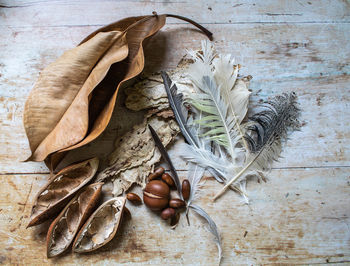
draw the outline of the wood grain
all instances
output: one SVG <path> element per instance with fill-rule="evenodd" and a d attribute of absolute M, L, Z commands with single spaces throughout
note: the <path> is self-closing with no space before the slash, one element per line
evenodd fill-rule
<path fill-rule="evenodd" d="M 284 150 L 283 156 L 268 176 L 268 183 L 259 184 L 254 181 L 247 183 L 252 202 L 249 206 L 241 204 L 239 197 L 231 191 L 214 204 L 210 199 L 221 186 L 209 178 L 205 178 L 204 189 L 198 202 L 216 221 L 223 239 L 223 265 L 242 264 L 297 264 L 350 263 L 350 177 L 349 173 L 350 161 L 350 75 L 350 38 L 350 1 L 309 0 L 247 1 L 142 1 L 79 0 L 71 1 L 3 0 L 0 5 L 0 180 L 0 222 L 0 264 L 22 264 L 26 265 L 57 264 L 61 265 L 94 264 L 162 265 L 166 262 L 171 265 L 216 265 L 216 248 L 203 223 L 192 213 L 190 228 L 183 218 L 178 228 L 173 231 L 155 215 L 142 206 L 130 206 L 133 218 L 126 221 L 115 239 L 103 249 L 92 254 L 83 256 L 71 254 L 52 260 L 46 259 L 44 242 L 48 223 L 26 230 L 32 202 L 36 193 L 48 178 L 48 171 L 43 163 L 21 163 L 29 154 L 29 148 L 22 125 L 22 114 L 25 100 L 41 70 L 68 49 L 78 44 L 85 36 L 99 27 L 127 16 L 150 14 L 154 9 L 159 13 L 173 13 L 185 15 L 203 24 L 214 33 L 216 48 L 223 53 L 232 53 L 242 66 L 241 75 L 252 75 L 252 109 L 259 100 L 284 91 L 296 91 L 299 96 L 304 126 L 300 132 L 293 133 Z M 174 68 L 188 48 L 197 49 L 204 36 L 191 26 L 170 18 L 167 26 L 151 40 L 146 51 L 146 72 Z M 87 146 L 68 154 L 62 165 L 96 155 L 102 158 L 102 168 L 106 165 L 107 155 L 112 151 L 114 139 L 140 121 L 140 115 L 123 109 L 124 96 L 120 95 L 111 123 L 101 137 Z M 171 146 L 170 154 L 182 178 L 186 177 L 187 165 L 177 155 L 179 146 L 175 144 Z M 135 187 L 135 192 L 141 194 L 140 188 Z"/>
<path fill-rule="evenodd" d="M 200 203 L 217 223 L 222 235 L 224 251 L 223 265 L 273 263 L 319 263 L 349 261 L 350 257 L 350 199 L 338 196 L 350 194 L 350 181 L 347 169 L 335 168 L 336 169 L 282 170 L 274 170 L 270 173 L 268 183 L 259 184 L 255 182 L 249 183 L 250 196 L 252 201 L 249 207 L 241 203 L 239 197 L 231 191 L 223 196 L 220 201 L 213 203 L 210 199 L 221 186 L 210 178 L 205 178 L 206 189 L 199 199 Z M 3 263 L 20 264 L 27 262 L 34 264 L 75 264 L 96 263 L 103 264 L 115 262 L 136 265 L 152 262 L 152 265 L 160 265 L 165 260 L 182 264 L 212 265 L 216 263 L 216 248 L 203 223 L 192 213 L 190 214 L 191 226 L 182 218 L 179 226 L 174 231 L 158 216 L 142 206 L 135 206 L 128 204 L 133 216 L 131 220 L 126 220 L 121 230 L 113 241 L 101 250 L 89 255 L 81 256 L 70 254 L 57 259 L 47 260 L 44 244 L 48 223 L 35 228 L 25 229 L 33 200 L 39 188 L 47 180 L 47 175 L 1 175 L 0 182 L 3 184 L 0 189 L 2 196 L 0 200 L 0 243 L 3 248 L 0 252 L 0 257 Z M 180 172 L 180 178 L 186 177 L 186 172 Z M 134 192 L 141 194 L 140 188 L 135 188 Z"/>
<path fill-rule="evenodd" d="M 151 14 L 154 10 L 159 14 L 167 13 L 182 14 L 201 23 L 239 24 L 252 23 L 282 23 L 291 22 L 312 23 L 317 22 L 328 23 L 349 22 L 350 18 L 349 10 L 350 6 L 349 1 L 333 0 L 323 0 L 319 1 L 299 0 L 297 1 L 279 0 L 277 4 L 275 0 L 256 1 L 252 0 L 242 1 L 200 1 L 180 0 L 164 1 L 166 0 L 154 1 L 134 1 L 128 0 L 124 1 L 96 0 L 81 1 L 77 0 L 73 1 L 27 0 L 22 1 L 4 0 L 2 5 L 0 25 L 25 27 L 40 26 L 61 26 L 104 25 L 125 17 Z M 171 23 L 182 23 L 178 20 L 171 20 Z M 14 18 L 21 18 L 20 20 L 12 19 Z"/>
<path fill-rule="evenodd" d="M 286 158 L 274 167 L 304 167 L 349 166 L 349 142 L 350 128 L 347 119 L 332 119 L 339 116 L 344 118 L 349 116 L 348 102 L 350 97 L 349 84 L 349 74 L 350 45 L 343 31 L 350 31 L 350 25 L 313 25 L 258 25 L 232 25 L 210 26 L 215 33 L 218 51 L 234 53 L 237 61 L 242 64 L 242 75 L 252 75 L 251 88 L 253 92 L 253 103 L 274 93 L 295 90 L 299 96 L 305 124 L 301 131 L 294 134 L 283 156 Z M 19 32 L 10 29 L 6 29 L 11 42 L 0 42 L 0 48 L 4 52 L 0 66 L 0 89 L 1 93 L 0 104 L 5 111 L 0 114 L 3 134 L 0 139 L 1 146 L 7 147 L 0 150 L 0 156 L 4 163 L 0 164 L 0 171 L 6 173 L 16 173 L 47 172 L 45 165 L 29 163 L 18 164 L 18 160 L 23 160 L 30 155 L 22 124 L 22 113 L 25 100 L 42 68 L 54 60 L 66 49 L 73 47 L 87 34 L 96 27 L 54 28 L 26 29 Z M 204 36 L 183 26 L 167 26 L 163 32 L 155 37 L 148 46 L 146 59 L 148 72 L 175 67 L 180 58 L 185 54 L 186 48 L 199 47 L 199 42 Z M 93 154 L 105 156 L 111 151 L 111 145 L 116 135 L 125 132 L 119 127 L 130 128 L 135 121 L 131 119 L 129 125 L 121 125 L 130 119 L 118 123 L 119 117 L 123 115 L 115 111 L 112 123 L 98 142 L 73 153 L 81 156 L 81 151 L 87 150 L 86 156 Z M 226 38 L 227 32 L 237 32 L 233 38 Z M 181 169 L 187 169 L 179 159 L 177 165 Z M 333 49 L 340 51 L 336 54 L 328 52 Z M 45 41 L 41 41 L 41 36 L 46 36 Z M 332 35 L 334 40 L 328 42 Z M 159 56 L 160 52 L 164 57 Z"/>

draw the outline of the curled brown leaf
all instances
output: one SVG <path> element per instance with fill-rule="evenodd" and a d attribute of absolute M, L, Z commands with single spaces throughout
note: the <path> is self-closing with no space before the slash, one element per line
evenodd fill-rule
<path fill-rule="evenodd" d="M 78 148 L 96 139 L 106 128 L 111 118 L 119 88 L 126 82 L 140 74 L 144 67 L 143 41 L 157 33 L 164 25 L 167 17 L 174 17 L 188 21 L 203 30 L 207 35 L 211 36 L 205 29 L 192 21 L 179 16 L 154 14 L 150 16 L 130 17 L 111 24 L 96 31 L 88 36 L 76 47 L 66 52 L 56 61 L 44 69 L 30 94 L 25 105 L 24 116 L 24 125 L 32 153 L 28 160 L 35 161 L 45 161 L 51 169 L 56 167 L 66 151 Z"/>

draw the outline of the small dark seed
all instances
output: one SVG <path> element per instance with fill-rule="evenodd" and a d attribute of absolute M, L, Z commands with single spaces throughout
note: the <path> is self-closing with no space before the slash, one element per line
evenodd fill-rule
<path fill-rule="evenodd" d="M 161 218 L 165 220 L 169 220 L 168 219 L 173 217 L 175 214 L 176 213 L 174 209 L 172 208 L 167 208 L 163 210 L 161 214 Z"/>
<path fill-rule="evenodd" d="M 185 200 L 187 201 L 188 200 L 190 196 L 190 192 L 191 188 L 190 185 L 189 180 L 185 179 L 184 181 L 183 179 L 182 186 L 182 195 L 184 199 Z"/>
<path fill-rule="evenodd" d="M 169 206 L 172 208 L 176 208 L 174 209 L 179 208 L 187 206 L 186 205 L 185 201 L 175 198 L 177 199 L 171 199 L 169 202 Z"/>
<path fill-rule="evenodd" d="M 169 174 L 165 173 L 161 175 L 163 176 L 161 177 L 163 181 L 169 185 L 169 187 L 175 187 L 175 184 L 173 179 Z"/>
<path fill-rule="evenodd" d="M 124 216 L 129 219 L 130 217 L 131 219 L 131 213 L 129 209 L 125 207 L 124 206 L 123 215 Z"/>
<path fill-rule="evenodd" d="M 180 214 L 178 211 L 171 219 L 170 224 L 173 230 L 178 224 L 180 219 Z"/>
<path fill-rule="evenodd" d="M 155 171 L 148 176 L 148 181 L 150 181 L 159 177 L 164 173 L 165 169 L 162 167 L 158 167 L 160 168 L 155 169 Z"/>
<path fill-rule="evenodd" d="M 128 193 L 126 196 L 128 200 L 134 204 L 140 204 L 142 203 L 141 199 L 137 194 L 133 193 Z"/>

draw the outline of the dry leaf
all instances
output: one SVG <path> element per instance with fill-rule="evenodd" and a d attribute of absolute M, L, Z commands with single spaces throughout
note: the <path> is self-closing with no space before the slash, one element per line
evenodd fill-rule
<path fill-rule="evenodd" d="M 73 197 L 75 193 L 92 179 L 97 171 L 99 162 L 98 158 L 93 158 L 80 163 L 69 166 L 63 169 L 49 180 L 48 184 L 41 189 L 37 195 L 32 210 L 30 220 L 28 227 L 39 224 L 50 218 L 53 215 L 61 211 L 68 201 Z"/>
<path fill-rule="evenodd" d="M 140 74 L 144 67 L 143 41 L 156 33 L 164 26 L 166 18 L 170 16 L 186 20 L 200 28 L 210 37 L 210 33 L 197 24 L 185 18 L 171 15 L 155 15 L 127 18 L 102 28 L 91 34 L 86 38 L 75 48 L 66 52 L 56 61 L 43 70 L 27 100 L 24 112 L 24 125 L 32 153 L 28 160 L 35 161 L 46 161 L 51 170 L 57 165 L 66 151 L 74 149 L 89 143 L 100 135 L 108 124 L 112 114 L 119 89 L 125 82 Z"/>
<path fill-rule="evenodd" d="M 99 248 L 108 243 L 115 235 L 122 220 L 123 213 L 126 200 L 126 197 L 117 197 L 109 200 L 102 204 L 91 216 L 87 221 L 79 232 L 73 244 L 73 251 L 79 253 L 90 252 Z"/>
<path fill-rule="evenodd" d="M 101 191 L 103 183 L 95 183 L 86 187 L 79 192 L 67 205 L 58 216 L 52 223 L 48 231 L 47 238 L 47 257 L 52 257 L 57 256 L 63 253 L 70 245 L 73 241 L 75 236 L 80 228 L 84 223 L 91 213 L 98 201 Z"/>

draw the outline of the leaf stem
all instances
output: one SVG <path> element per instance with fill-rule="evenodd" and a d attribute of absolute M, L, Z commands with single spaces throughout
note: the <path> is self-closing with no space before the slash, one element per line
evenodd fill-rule
<path fill-rule="evenodd" d="M 200 30 L 204 32 L 204 34 L 208 37 L 210 41 L 213 41 L 213 33 L 211 32 L 207 29 L 201 25 L 194 21 L 190 19 L 179 15 L 170 14 L 166 14 L 165 13 L 166 17 L 171 17 L 186 21 L 200 29 Z"/>

